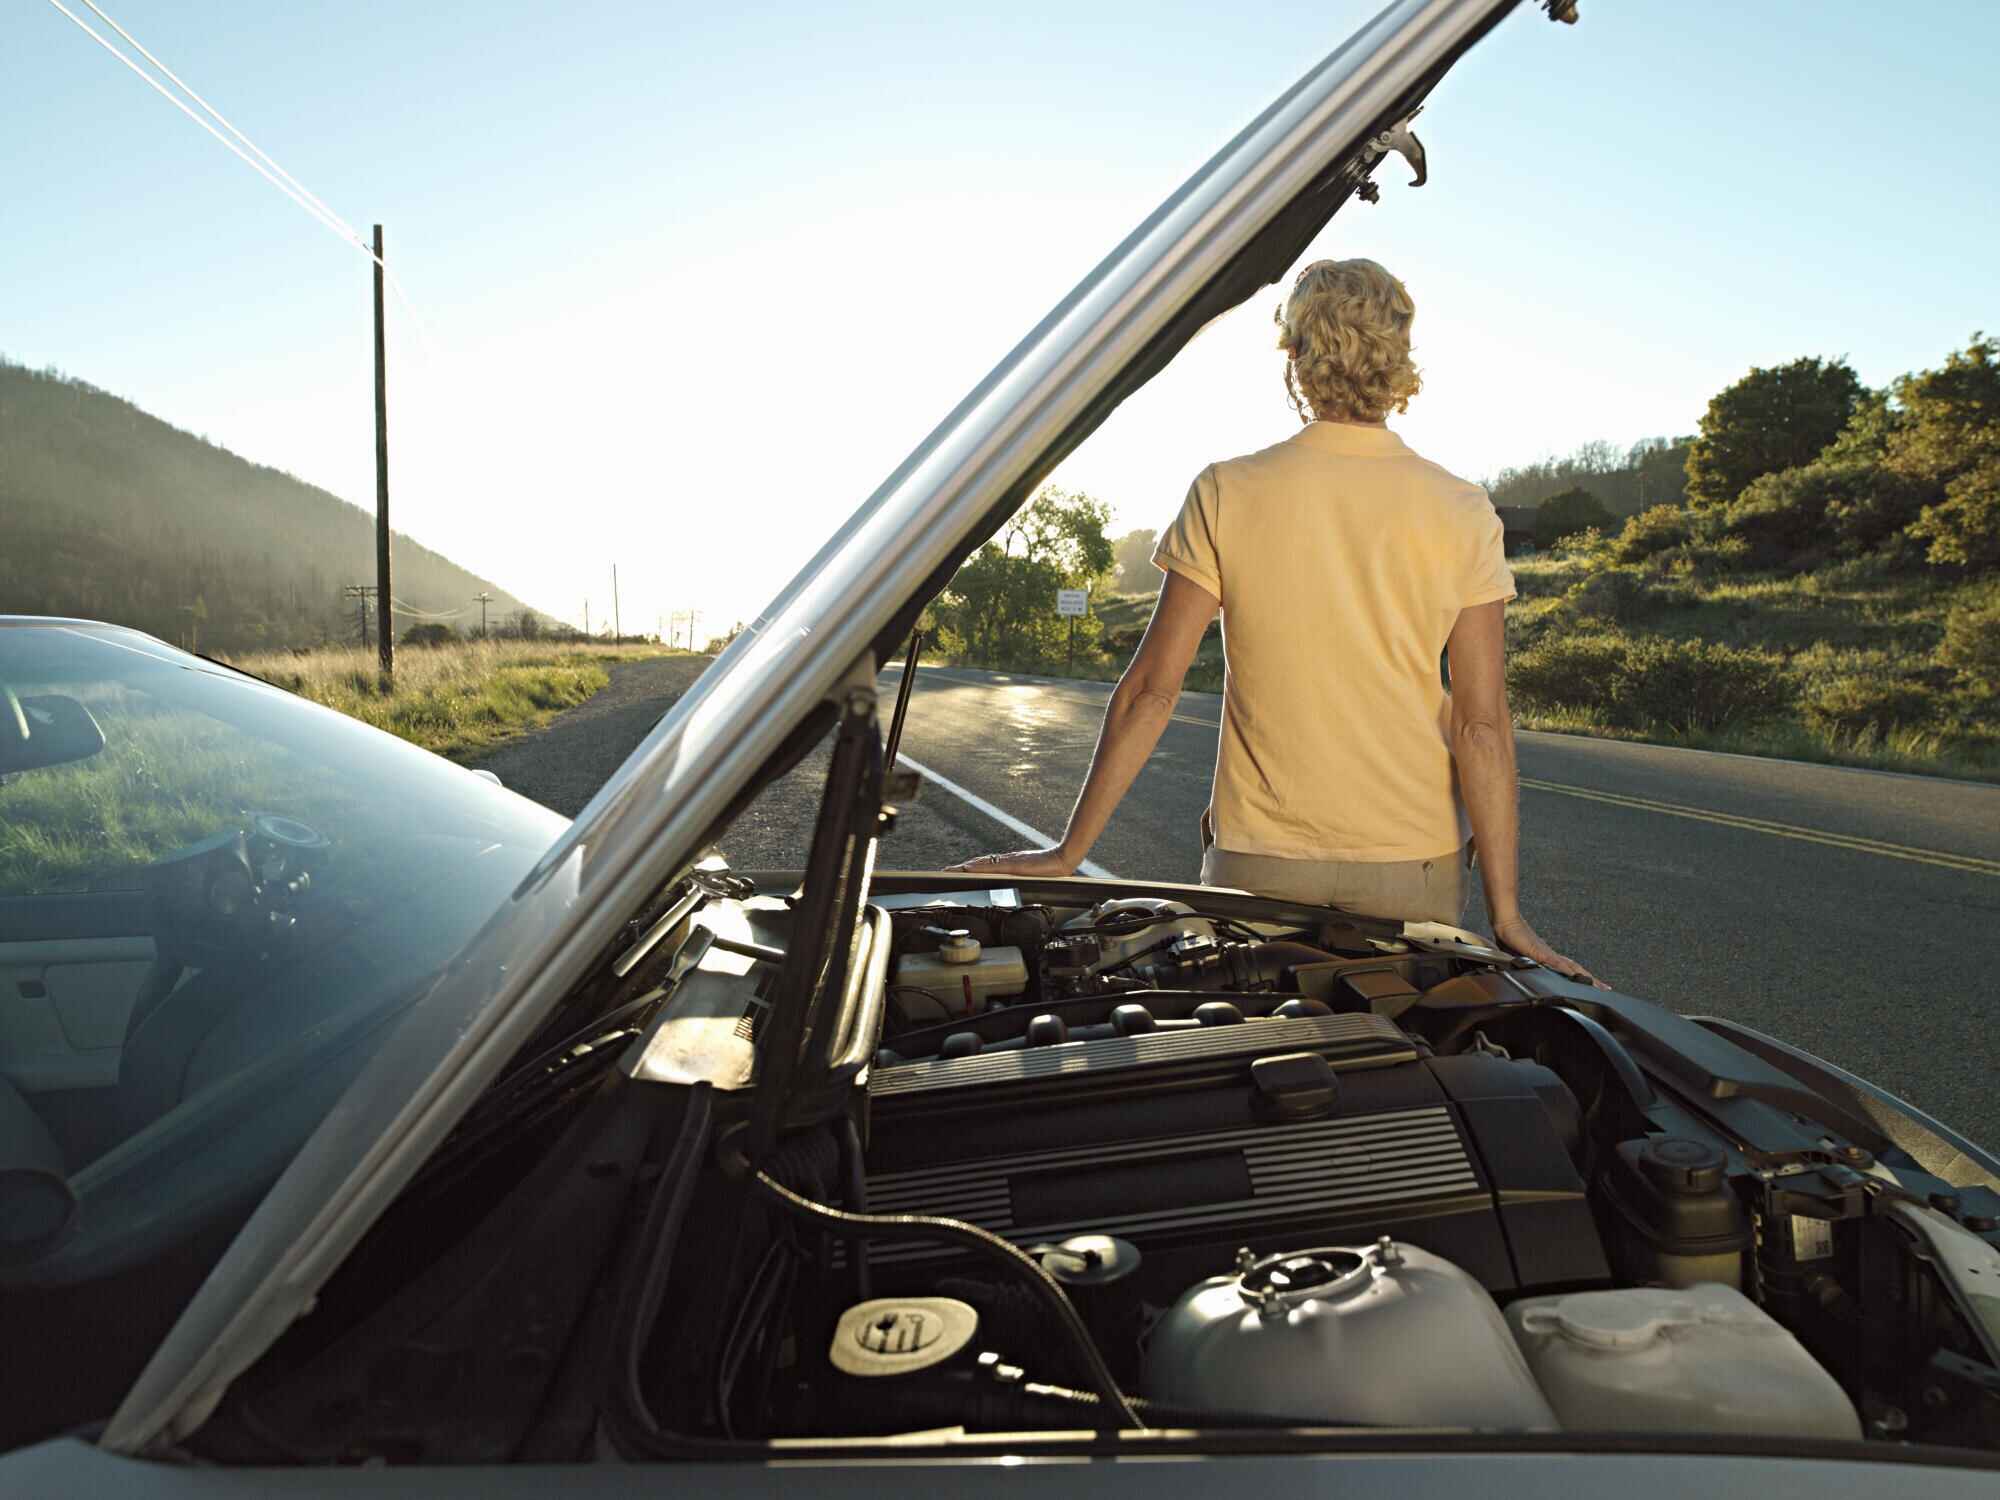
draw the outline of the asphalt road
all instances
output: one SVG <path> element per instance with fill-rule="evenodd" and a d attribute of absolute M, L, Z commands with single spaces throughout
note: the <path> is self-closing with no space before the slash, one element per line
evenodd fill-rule
<path fill-rule="evenodd" d="M 1988 949 L 2000 931 L 2000 787 L 1541 734 L 1521 735 L 1524 906 L 1542 933 L 1619 988 L 1694 1014 L 1721 1014 L 1759 1027 L 1873 1079 L 1986 1145 L 2000 1144 L 2000 1048 L 1986 1022 L 2000 995 Z M 901 751 L 934 777 L 882 849 L 882 867 L 923 870 L 1029 841 L 1020 828 L 1058 835 L 1087 767 L 1109 686 L 926 667 L 913 696 Z M 485 761 L 507 784 L 572 816 L 706 663 L 675 658 L 615 665 L 609 690 Z M 1199 872 L 1198 818 L 1209 794 L 1220 698 L 1190 692 L 1092 857 L 1118 876 L 1193 881 Z M 824 746 L 755 802 L 722 843 L 739 868 L 802 866 L 827 760 Z M 881 677 L 886 720 L 900 676 L 894 668 Z"/>

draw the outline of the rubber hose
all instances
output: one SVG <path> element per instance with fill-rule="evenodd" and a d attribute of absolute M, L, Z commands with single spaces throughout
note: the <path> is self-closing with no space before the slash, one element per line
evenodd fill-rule
<path fill-rule="evenodd" d="M 1034 1290 L 1070 1341 L 1107 1412 L 1116 1415 L 1125 1430 L 1146 1431 L 1146 1425 L 1117 1384 L 1089 1332 L 1059 1284 L 1034 1259 L 1008 1241 L 961 1220 L 925 1215 L 884 1215 L 849 1213 L 800 1197 L 760 1169 L 755 1179 L 759 1186 L 783 1208 L 847 1238 L 920 1239 L 952 1241 L 1016 1270 Z"/>

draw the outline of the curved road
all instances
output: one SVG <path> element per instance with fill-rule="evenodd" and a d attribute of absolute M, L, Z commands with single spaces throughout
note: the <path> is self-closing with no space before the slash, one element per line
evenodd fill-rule
<path fill-rule="evenodd" d="M 2000 1143 L 2000 1049 L 1987 1025 L 1999 996 L 1994 938 L 2000 935 L 2000 787 L 1547 734 L 1521 734 L 1524 906 L 1542 934 L 1620 988 L 1690 1013 L 1723 1015 L 1762 1028 L 1877 1081 L 1984 1144 Z M 904 755 L 1026 826 L 1058 835 L 1086 770 L 1110 685 L 921 667 L 901 747 Z M 1207 802 L 1221 708 L 1218 695 L 1184 693 L 1158 749 L 1092 854 L 1117 875 L 1178 880 L 1198 878 L 1198 816 Z M 964 855 L 1024 842 L 935 784 L 924 789 L 923 806 L 965 830 Z M 924 867 L 941 861 L 893 837 L 883 848 L 884 866 Z M 882 676 L 886 712 L 900 676 L 893 668 Z"/>

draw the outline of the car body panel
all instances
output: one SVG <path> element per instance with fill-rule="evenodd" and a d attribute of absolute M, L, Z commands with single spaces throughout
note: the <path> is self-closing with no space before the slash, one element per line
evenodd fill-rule
<path fill-rule="evenodd" d="M 1446 1453 L 1422 1451 L 1297 1455 L 1245 1454 L 1229 1459 L 1229 1493 L 1295 1496 L 1338 1495 L 1345 1500 L 1463 1500 L 1464 1495 L 1538 1497 L 1556 1493 L 1617 1494 L 1629 1500 L 1762 1500 L 1771 1495 L 1812 1495 L 1817 1500 L 1869 1500 L 1890 1491 L 1909 1500 L 1957 1500 L 1991 1496 L 1996 1478 L 1989 1454 L 1953 1454 L 1974 1467 L 1885 1459 L 1879 1447 L 1845 1458 L 1695 1454 L 1638 1442 L 1616 1453 Z M 6 1491 L 19 1495 L 115 1494 L 135 1500 L 207 1500 L 221 1494 L 365 1500 L 369 1497 L 421 1494 L 443 1500 L 510 1500 L 514 1497 L 625 1497 L 659 1487 L 664 1477 L 647 1468 L 618 1464 L 542 1467 L 213 1469 L 134 1461 L 78 1441 L 62 1440 L 23 1451 L 7 1464 Z M 1018 1500 L 1059 1487 L 1113 1500 L 1207 1500 L 1217 1492 L 1213 1459 L 1155 1454 L 1126 1460 L 974 1456 L 948 1463 L 919 1459 L 781 1460 L 778 1473 L 762 1464 L 685 1464 L 672 1467 L 673 1491 L 710 1497 L 767 1497 L 780 1487 L 805 1489 L 816 1496 L 875 1500 L 888 1488 L 915 1494 L 947 1493 L 968 1500 Z"/>

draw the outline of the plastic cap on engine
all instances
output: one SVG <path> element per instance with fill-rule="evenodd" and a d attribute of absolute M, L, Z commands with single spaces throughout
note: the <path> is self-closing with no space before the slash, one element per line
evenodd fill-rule
<path fill-rule="evenodd" d="M 1231 1002 L 1223 1001 L 1210 1001 L 1199 1005 L 1194 1012 L 1194 1019 L 1202 1026 L 1241 1024 L 1245 1018 L 1240 1008 Z"/>
<path fill-rule="evenodd" d="M 945 1060 L 975 1056 L 983 1049 L 983 1038 L 973 1032 L 957 1032 L 947 1036 L 941 1046 L 939 1056 Z"/>
<path fill-rule="evenodd" d="M 1284 1001 L 1270 1013 L 1274 1019 L 1296 1019 L 1328 1016 L 1332 1014 L 1332 1008 L 1322 1000 L 1305 997 L 1297 997 Z"/>
<path fill-rule="evenodd" d="M 1721 1183 L 1725 1165 L 1723 1153 L 1711 1144 L 1689 1138 L 1662 1137 L 1647 1140 L 1639 1153 L 1637 1163 L 1642 1175 L 1669 1194 L 1704 1194 L 1712 1191 Z"/>
<path fill-rule="evenodd" d="M 1029 1047 L 1061 1044 L 1067 1041 L 1068 1033 L 1066 1024 L 1061 1016 L 1049 1013 L 1034 1016 L 1029 1022 L 1026 1032 L 1026 1043 Z"/>
<path fill-rule="evenodd" d="M 1157 1022 L 1152 1012 L 1142 1005 L 1134 1003 L 1126 1003 L 1118 1006 L 1111 1012 L 1110 1021 L 1115 1033 L 1120 1036 L 1129 1036 L 1155 1031 Z"/>

